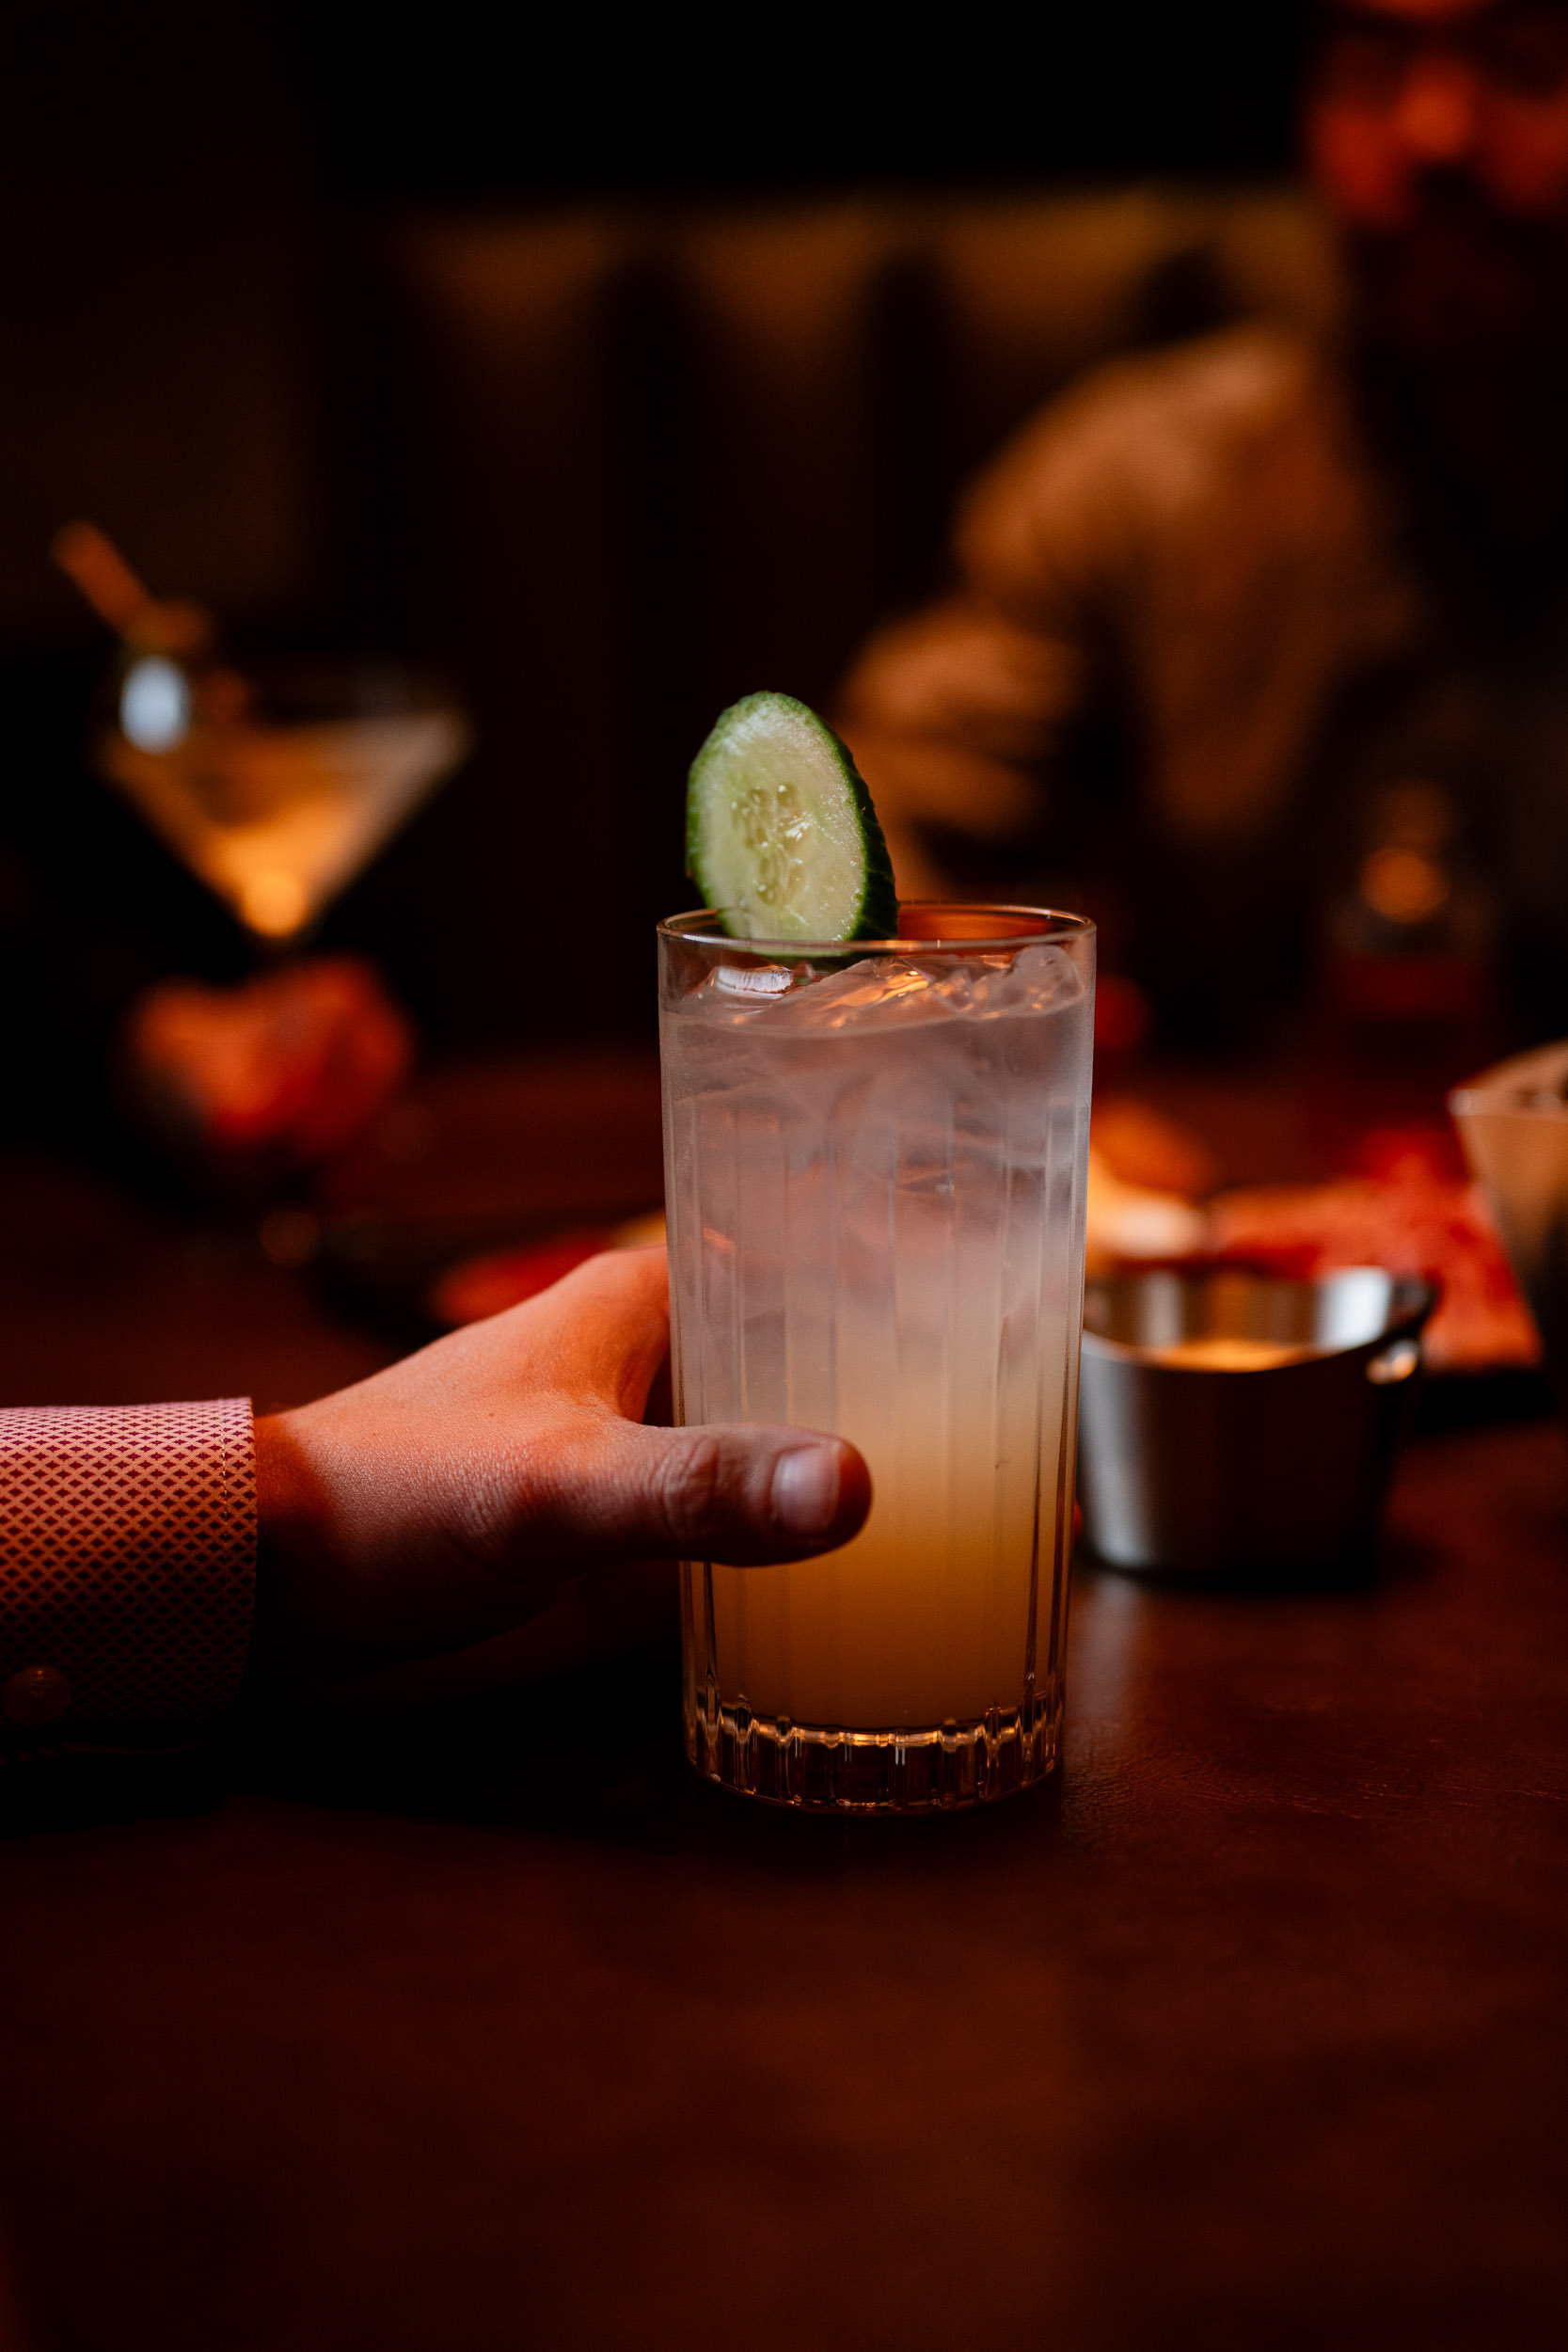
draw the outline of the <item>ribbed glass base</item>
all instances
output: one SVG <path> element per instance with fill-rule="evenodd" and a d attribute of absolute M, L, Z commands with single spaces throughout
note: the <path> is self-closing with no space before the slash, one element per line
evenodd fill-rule
<path fill-rule="evenodd" d="M 771 1804 L 825 1811 L 909 1813 L 955 1809 L 1004 1797 L 1045 1778 L 1057 1761 L 1062 1716 L 1060 1689 L 1022 1708 L 991 1711 L 980 1721 L 950 1722 L 929 1728 L 863 1732 L 795 1724 L 752 1713 L 744 1703 L 688 1706 L 686 1724 L 687 1756 L 698 1772 L 736 1790 Z"/>

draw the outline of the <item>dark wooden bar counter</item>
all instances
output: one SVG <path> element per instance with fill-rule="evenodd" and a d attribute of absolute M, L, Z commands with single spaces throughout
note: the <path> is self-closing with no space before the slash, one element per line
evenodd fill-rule
<path fill-rule="evenodd" d="M 1082 1571 L 1073 1591 L 1067 1757 L 1055 1785 L 984 1814 L 881 1825 L 782 1817 L 696 1786 L 678 1753 L 673 1656 L 649 1652 L 589 1681 L 473 1702 L 404 1726 L 247 1730 L 122 1818 L 16 1819 L 0 1852 L 0 2182 L 26 2342 L 45 2351 L 426 2352 L 609 2345 L 1532 2346 L 1559 2340 L 1568 2280 L 1568 1470 L 1556 1429 L 1538 1422 L 1419 1438 L 1406 1454 L 1374 1582 L 1267 1597 L 1160 1590 Z M 368 1370 L 389 1346 L 288 1274 L 42 1162 L 0 1172 L 0 1375 L 8 1402 L 248 1391 L 281 1403 Z"/>

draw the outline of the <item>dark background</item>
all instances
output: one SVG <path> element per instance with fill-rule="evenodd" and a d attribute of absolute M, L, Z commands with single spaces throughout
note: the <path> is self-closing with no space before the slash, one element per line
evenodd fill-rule
<path fill-rule="evenodd" d="M 754 16 L 718 34 L 661 14 L 529 9 L 509 17 L 474 0 L 408 10 L 161 0 L 136 10 L 73 0 L 10 20 L 0 52 L 0 643 L 86 634 L 84 617 L 44 564 L 25 485 L 51 445 L 97 443 L 125 527 L 158 506 L 154 543 L 173 571 L 244 621 L 345 618 L 341 449 L 313 448 L 317 495 L 306 512 L 242 511 L 245 485 L 186 419 L 166 448 L 139 416 L 135 457 L 116 447 L 116 415 L 132 419 L 176 346 L 200 336 L 199 365 L 214 376 L 214 414 L 248 396 L 255 435 L 317 437 L 344 238 L 409 209 L 505 213 L 609 200 L 760 199 L 855 190 L 1097 184 L 1150 178 L 1271 180 L 1289 170 L 1296 8 L 985 7 L 918 22 L 855 8 Z M 172 512 L 198 513 L 203 465 L 245 557 L 227 580 L 211 546 L 169 537 Z"/>
<path fill-rule="evenodd" d="M 504 16 L 471 0 L 403 10 L 161 0 L 135 11 L 76 2 L 12 20 L 0 38 L 0 921 L 11 921 L 7 985 L 57 1009 L 88 1056 L 132 989 L 168 969 L 235 977 L 252 953 L 230 921 L 84 770 L 80 748 L 109 646 L 46 555 L 52 532 L 75 512 L 103 522 L 162 593 L 197 593 L 222 615 L 241 654 L 273 644 L 371 647 L 447 661 L 480 720 L 480 757 L 342 898 L 320 937 L 373 955 L 436 1048 L 646 1028 L 645 928 L 686 893 L 677 850 L 683 770 L 721 699 L 767 682 L 822 696 L 877 612 L 928 589 L 954 486 L 984 453 L 915 415 L 885 548 L 835 614 L 806 612 L 832 559 L 805 550 L 789 597 L 804 651 L 764 630 L 711 660 L 676 640 L 701 412 L 629 266 L 604 313 L 536 352 L 472 294 L 488 235 L 533 225 L 507 268 L 565 267 L 539 224 L 632 219 L 705 207 L 705 218 L 853 193 L 1066 188 L 1147 182 L 1269 183 L 1290 171 L 1293 8 L 975 8 L 941 19 L 839 9 L 723 24 L 551 9 Z M 598 889 L 619 948 L 557 987 L 523 938 L 531 907 Z M 515 467 L 513 550 L 486 546 L 486 480 L 461 478 L 467 422 L 490 401 L 496 462 Z M 569 681 L 568 610 L 578 648 L 628 633 L 620 707 Z M 527 560 L 531 514 L 577 565 L 574 578 Z M 531 660 L 557 715 L 535 728 L 523 671 Z M 819 428 L 831 441 L 845 400 L 823 378 Z M 40 1023 L 40 1070 L 78 1067 Z M 897 373 L 897 305 L 877 326 Z M 573 932 L 562 915 L 544 964 L 561 963 Z M 762 536 L 755 516 L 736 515 L 732 534 Z"/>
<path fill-rule="evenodd" d="M 600 192 L 789 192 L 873 182 L 950 186 L 1009 180 L 1125 178 L 1152 173 L 1274 175 L 1289 163 L 1291 66 L 1299 29 L 1294 7 L 1100 5 L 980 6 L 927 14 L 886 8 L 753 11 L 738 22 L 682 22 L 678 11 L 581 12 L 575 23 L 540 8 L 503 23 L 493 9 L 464 0 L 456 8 L 411 12 L 390 26 L 369 9 L 293 9 L 281 43 L 309 106 L 312 162 L 329 199 L 347 206 L 434 198 L 546 198 Z"/>

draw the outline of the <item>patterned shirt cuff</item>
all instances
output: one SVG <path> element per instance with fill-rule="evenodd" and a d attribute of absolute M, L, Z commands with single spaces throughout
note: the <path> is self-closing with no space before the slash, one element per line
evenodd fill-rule
<path fill-rule="evenodd" d="M 245 1666 L 253 1615 L 256 1554 L 254 1438 L 249 1401 L 232 1400 L 135 1407 L 0 1410 L 0 1753 L 102 1745 L 174 1745 L 209 1729 L 235 1702 Z"/>

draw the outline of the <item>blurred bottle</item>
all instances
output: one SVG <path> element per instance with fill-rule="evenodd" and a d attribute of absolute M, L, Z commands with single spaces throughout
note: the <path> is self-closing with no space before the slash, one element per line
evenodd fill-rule
<path fill-rule="evenodd" d="M 1320 1120 L 1332 1128 L 1335 1159 L 1370 1173 L 1386 1174 L 1403 1152 L 1458 1168 L 1443 1104 L 1448 1088 L 1488 1058 L 1496 1044 L 1497 1017 L 1492 956 L 1496 927 L 1493 895 L 1468 845 L 1455 797 L 1444 786 L 1423 778 L 1384 786 L 1367 803 L 1354 865 L 1325 907 L 1316 1035 Z"/>

